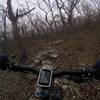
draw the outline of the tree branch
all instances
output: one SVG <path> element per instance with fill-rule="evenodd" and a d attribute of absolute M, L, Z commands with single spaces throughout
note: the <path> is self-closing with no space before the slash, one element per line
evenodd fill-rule
<path fill-rule="evenodd" d="M 22 17 L 27 14 L 31 12 L 35 9 L 35 7 L 33 8 L 32 9 L 28 11 L 23 14 L 18 15 L 16 16 L 17 18 Z"/>

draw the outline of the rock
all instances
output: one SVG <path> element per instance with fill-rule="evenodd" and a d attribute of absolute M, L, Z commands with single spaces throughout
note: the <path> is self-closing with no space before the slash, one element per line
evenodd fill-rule
<path fill-rule="evenodd" d="M 52 62 L 51 62 L 47 60 L 43 60 L 41 63 L 43 64 L 41 65 L 52 65 Z"/>
<path fill-rule="evenodd" d="M 84 63 L 80 63 L 80 65 L 81 67 L 85 67 L 86 65 Z"/>
<path fill-rule="evenodd" d="M 65 90 L 69 87 L 66 85 L 62 85 L 62 89 Z"/>
<path fill-rule="evenodd" d="M 69 98 L 69 100 L 73 100 L 74 99 L 77 100 L 79 100 L 77 99 L 81 100 L 79 99 L 81 96 L 80 92 L 79 87 L 75 82 L 64 79 L 58 78 L 60 79 L 55 79 L 54 83 L 57 85 L 61 86 L 65 93 L 64 100 L 66 100 L 66 98 Z M 73 98 L 73 99 L 72 99 L 72 98 Z"/>
<path fill-rule="evenodd" d="M 37 56 L 37 59 L 42 58 L 45 56 L 45 57 L 56 58 L 59 56 L 59 52 L 55 50 L 44 50 L 46 51 L 39 52 Z"/>
<path fill-rule="evenodd" d="M 53 69 L 53 66 L 47 65 L 42 65 L 42 68 L 49 68 Z"/>
<path fill-rule="evenodd" d="M 63 43 L 63 40 L 57 40 L 52 43 L 56 44 L 60 44 Z"/>
<path fill-rule="evenodd" d="M 57 70 L 59 68 L 55 66 L 53 66 L 52 62 L 48 61 L 49 60 L 44 60 L 44 62 L 43 60 L 41 64 L 43 68 L 51 68 L 53 70 Z"/>
<path fill-rule="evenodd" d="M 44 62 L 46 63 L 47 61 L 46 62 L 44 61 L 47 60 L 49 61 L 51 59 L 57 59 L 59 57 L 60 53 L 58 51 L 54 50 L 46 50 L 39 52 L 35 57 L 34 62 L 37 64 L 41 64 L 42 63 L 43 65 Z"/>
<path fill-rule="evenodd" d="M 75 97 L 77 96 L 73 96 L 73 99 L 77 98 Z"/>
<path fill-rule="evenodd" d="M 59 55 L 57 54 L 49 54 L 50 59 L 51 58 L 55 58 L 54 59 L 58 58 Z"/>

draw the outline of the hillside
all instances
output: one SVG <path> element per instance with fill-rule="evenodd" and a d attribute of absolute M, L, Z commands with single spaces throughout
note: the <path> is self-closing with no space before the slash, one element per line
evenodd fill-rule
<path fill-rule="evenodd" d="M 92 66 L 95 62 L 100 56 L 100 39 L 99 35 L 95 34 L 88 34 L 82 33 L 82 34 L 67 36 L 69 37 L 62 37 L 56 40 L 49 41 L 43 40 L 36 42 L 38 41 L 33 42 L 33 43 L 29 49 L 29 56 L 28 60 L 24 63 L 27 63 L 36 64 L 40 66 L 42 64 L 39 62 L 47 61 L 51 62 L 51 64 L 55 67 L 59 67 L 59 69 L 78 69 L 82 67 L 83 66 Z M 23 73 L 15 72 L 4 71 L 0 71 L 0 100 L 32 100 L 30 99 L 28 98 L 34 98 L 33 100 L 37 100 L 34 97 L 34 88 L 36 81 L 36 79 L 34 75 L 27 75 Z M 90 82 L 83 83 L 79 84 L 72 81 L 67 80 L 63 79 L 59 79 L 60 83 L 59 82 L 57 83 L 61 85 L 64 87 L 66 95 L 65 94 L 64 100 L 66 100 L 67 97 L 68 99 L 69 100 L 99 100 L 100 98 L 100 81 L 94 80 L 94 79 Z M 17 55 L 15 58 L 18 59 Z"/>

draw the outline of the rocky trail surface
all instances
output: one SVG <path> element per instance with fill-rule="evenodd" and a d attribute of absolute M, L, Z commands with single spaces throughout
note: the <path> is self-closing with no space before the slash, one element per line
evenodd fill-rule
<path fill-rule="evenodd" d="M 100 39 L 98 38 L 94 35 L 89 36 L 83 35 L 82 36 L 78 35 L 80 36 L 70 37 L 66 39 L 64 38 L 54 41 L 36 43 L 35 42 L 31 48 L 30 50 L 29 59 L 24 63 L 30 63 L 35 65 L 39 67 L 43 65 L 44 64 L 50 64 L 55 70 L 55 68 L 64 69 L 78 69 L 84 66 L 91 66 L 96 62 L 94 61 L 100 57 Z M 0 72 L 0 100 L 36 100 L 36 98 L 34 96 L 34 89 L 36 81 L 36 76 L 35 76 L 31 74 L 26 74 L 17 72 L 1 71 Z M 62 86 L 65 92 L 64 100 L 100 100 L 100 81 L 98 81 L 94 79 L 90 82 L 80 83 L 81 84 L 76 83 L 73 81 L 71 81 L 63 79 L 59 78 L 61 79 L 57 79 L 57 83 Z M 34 44 L 35 44 L 37 45 L 34 46 Z M 18 57 L 15 58 L 18 59 Z"/>

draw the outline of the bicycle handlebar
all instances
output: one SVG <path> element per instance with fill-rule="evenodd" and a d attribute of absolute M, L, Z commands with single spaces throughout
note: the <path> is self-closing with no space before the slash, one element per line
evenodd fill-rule
<path fill-rule="evenodd" d="M 80 70 L 65 70 L 57 71 L 53 71 L 53 76 L 52 74 L 53 78 L 60 77 L 66 75 L 74 76 L 77 77 L 82 78 L 94 76 L 96 75 L 97 70 L 92 68 L 84 68 Z M 31 72 L 36 75 L 38 76 L 39 72 L 40 69 L 38 67 L 37 69 L 35 65 L 35 67 L 32 65 L 23 65 L 11 64 L 8 68 L 9 70 L 14 71 L 24 72 L 25 71 Z"/>
<path fill-rule="evenodd" d="M 100 74 L 100 59 L 99 59 L 92 68 L 84 68 L 81 70 L 71 70 L 57 71 L 53 71 L 52 76 L 55 77 L 59 77 L 65 75 L 75 76 L 81 78 L 94 76 L 100 80 L 100 76 L 99 78 Z M 35 65 L 35 67 L 32 65 L 23 65 L 13 64 L 15 63 L 11 64 L 8 57 L 8 56 L 4 54 L 0 54 L 0 69 L 5 70 L 8 68 L 9 70 L 16 71 L 24 72 L 25 71 L 31 72 L 36 75 L 40 74 L 39 73 L 39 67 L 38 69 Z"/>
<path fill-rule="evenodd" d="M 22 65 L 13 64 L 9 65 L 8 69 L 12 71 L 20 71 L 21 72 L 26 71 L 31 72 L 37 75 L 39 74 L 39 69 L 34 67 L 33 65 Z"/>

